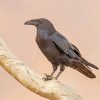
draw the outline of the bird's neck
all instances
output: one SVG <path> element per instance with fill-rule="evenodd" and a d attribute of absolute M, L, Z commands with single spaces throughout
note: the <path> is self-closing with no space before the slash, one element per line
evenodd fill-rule
<path fill-rule="evenodd" d="M 46 28 L 37 28 L 37 34 L 43 34 L 50 35 L 55 33 L 56 32 L 55 28 L 52 28 L 48 27 L 50 28 L 44 27 Z"/>

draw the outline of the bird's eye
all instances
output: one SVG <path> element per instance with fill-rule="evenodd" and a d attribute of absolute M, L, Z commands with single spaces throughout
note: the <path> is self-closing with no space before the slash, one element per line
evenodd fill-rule
<path fill-rule="evenodd" d="M 39 22 L 39 24 L 42 24 L 43 23 L 40 19 Z"/>

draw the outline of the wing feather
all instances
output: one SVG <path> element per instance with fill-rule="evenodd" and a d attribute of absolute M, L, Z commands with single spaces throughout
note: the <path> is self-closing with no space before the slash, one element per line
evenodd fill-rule
<path fill-rule="evenodd" d="M 75 53 L 73 49 L 74 47 L 72 49 L 72 44 L 62 35 L 60 33 L 56 32 L 57 33 L 52 34 L 49 38 L 57 45 L 59 49 L 69 56 L 69 57 L 79 59 L 78 55 Z"/>

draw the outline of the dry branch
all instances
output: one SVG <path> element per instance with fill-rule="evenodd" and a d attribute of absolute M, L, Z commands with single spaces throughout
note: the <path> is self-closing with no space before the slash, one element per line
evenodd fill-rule
<path fill-rule="evenodd" d="M 0 41 L 0 63 L 1 67 L 3 67 L 6 71 L 10 73 L 11 77 L 12 76 L 18 81 L 25 87 L 32 91 L 33 92 L 43 97 L 47 98 L 51 100 L 81 100 L 81 97 L 71 88 L 55 80 L 48 81 L 44 81 L 40 75 L 32 70 L 28 67 L 24 65 L 24 63 L 11 53 L 1 38 Z"/>

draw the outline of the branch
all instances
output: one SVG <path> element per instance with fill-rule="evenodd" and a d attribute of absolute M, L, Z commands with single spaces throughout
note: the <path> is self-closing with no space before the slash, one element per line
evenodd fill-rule
<path fill-rule="evenodd" d="M 43 97 L 47 98 L 51 100 L 81 100 L 81 98 L 74 90 L 69 87 L 64 85 L 65 84 L 62 84 L 56 80 L 44 81 L 40 75 L 26 66 L 25 67 L 24 63 L 11 53 L 1 38 L 0 41 L 0 63 L 1 67 L 2 67 L 12 76 L 18 81 L 25 87 L 35 93 Z"/>

